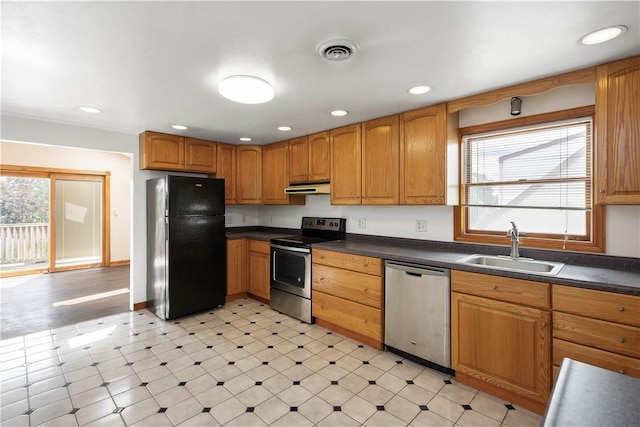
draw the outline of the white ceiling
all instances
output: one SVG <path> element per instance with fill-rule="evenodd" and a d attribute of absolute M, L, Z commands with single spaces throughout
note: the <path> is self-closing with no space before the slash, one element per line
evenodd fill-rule
<path fill-rule="evenodd" d="M 2 113 L 135 133 L 148 129 L 238 144 L 241 136 L 253 137 L 253 143 L 263 144 L 387 115 L 537 78 L 640 54 L 640 1 L 535 2 L 395 2 L 243 2 L 185 1 L 169 2 L 2 2 Z M 222 78 L 232 74 L 252 74 L 268 80 L 275 88 L 275 98 L 264 105 L 235 104 L 219 95 L 215 87 Z M 321 41 L 345 37 L 359 44 L 361 52 L 346 62 L 329 62 L 315 52 Z M 623 36 L 601 45 L 582 46 L 576 40 L 592 30 L 619 23 L 629 28 Z M 421 96 L 408 95 L 407 88 L 419 84 L 430 85 L 433 91 Z M 104 113 L 96 115 L 79 112 L 77 106 L 99 107 Z M 328 115 L 334 109 L 347 109 L 351 114 L 339 119 Z M 276 131 L 278 125 L 289 125 L 294 129 L 287 133 Z M 177 132 L 171 124 L 185 124 L 191 129 Z"/>

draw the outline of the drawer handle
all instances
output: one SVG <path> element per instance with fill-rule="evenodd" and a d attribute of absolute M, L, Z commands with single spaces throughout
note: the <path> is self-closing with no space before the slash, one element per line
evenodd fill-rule
<path fill-rule="evenodd" d="M 620 369 L 619 372 L 621 374 L 626 374 L 625 370 L 624 369 Z"/>
<path fill-rule="evenodd" d="M 622 306 L 621 306 L 617 309 L 621 312 L 624 312 L 625 310 L 626 309 Z"/>
<path fill-rule="evenodd" d="M 492 288 L 493 290 L 497 290 L 497 285 L 493 285 Z"/>
<path fill-rule="evenodd" d="M 547 327 L 547 323 L 546 322 L 542 322 L 541 325 L 542 328 L 546 328 Z"/>
<path fill-rule="evenodd" d="M 619 340 L 620 343 L 625 343 L 625 339 L 624 337 L 620 337 Z"/>

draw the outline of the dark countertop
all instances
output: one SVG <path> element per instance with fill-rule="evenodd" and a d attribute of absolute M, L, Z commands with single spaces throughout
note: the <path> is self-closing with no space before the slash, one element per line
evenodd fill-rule
<path fill-rule="evenodd" d="M 476 245 L 448 242 L 422 241 L 410 239 L 355 235 L 349 234 L 346 240 L 326 242 L 312 245 L 316 248 L 375 257 L 384 259 L 508 277 L 621 293 L 640 296 L 640 259 L 588 254 L 569 253 L 521 248 L 521 255 L 527 257 L 565 263 L 563 269 L 555 276 L 497 270 L 457 263 L 456 261 L 470 254 L 508 255 L 509 248 L 485 245 Z M 259 240 L 267 240 L 271 238 L 299 234 L 299 230 L 261 227 L 227 229 L 227 239 L 247 238 Z"/>
<path fill-rule="evenodd" d="M 578 427 L 597 426 L 638 426 L 640 418 L 640 379 L 620 374 L 566 358 L 562 363 L 559 374 L 541 424 L 542 427 L 557 426 L 574 426 Z"/>

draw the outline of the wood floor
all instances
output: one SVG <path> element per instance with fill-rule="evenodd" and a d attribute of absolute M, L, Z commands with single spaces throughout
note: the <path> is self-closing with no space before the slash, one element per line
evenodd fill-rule
<path fill-rule="evenodd" d="M 2 340 L 76 323 L 129 310 L 129 282 L 130 266 L 109 267 L 9 278 L 3 278 L 0 283 L 0 327 L 0 339 Z"/>

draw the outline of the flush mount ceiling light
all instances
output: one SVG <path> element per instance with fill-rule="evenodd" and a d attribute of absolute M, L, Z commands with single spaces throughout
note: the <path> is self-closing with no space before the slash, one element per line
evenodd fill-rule
<path fill-rule="evenodd" d="M 101 110 L 93 107 L 83 106 L 82 106 L 78 108 L 79 110 L 84 112 L 93 114 L 97 114 L 102 112 Z"/>
<path fill-rule="evenodd" d="M 348 113 L 347 111 L 343 110 L 334 110 L 333 112 L 332 110 L 330 114 L 333 116 L 338 117 L 346 116 Z"/>
<path fill-rule="evenodd" d="M 419 95 L 428 93 L 428 92 L 432 89 L 428 86 L 420 85 L 422 86 L 416 86 L 409 89 L 408 92 L 413 95 Z"/>
<path fill-rule="evenodd" d="M 291 131 L 292 129 L 291 127 L 287 126 L 279 126 L 277 129 L 280 131 Z"/>
<path fill-rule="evenodd" d="M 252 141 L 252 138 L 246 137 L 240 137 L 239 140 L 244 142 L 248 142 Z"/>
<path fill-rule="evenodd" d="M 344 61 L 356 55 L 359 50 L 359 46 L 353 41 L 345 39 L 336 39 L 332 40 L 326 41 L 317 46 L 316 50 L 322 57 L 330 61 Z"/>
<path fill-rule="evenodd" d="M 260 78 L 247 75 L 235 75 L 226 78 L 219 83 L 218 90 L 221 95 L 228 99 L 239 103 L 250 104 L 257 104 L 267 102 L 274 98 L 274 90 L 268 82 Z"/>
<path fill-rule="evenodd" d="M 627 27 L 623 25 L 617 25 L 600 29 L 592 32 L 586 35 L 579 39 L 579 43 L 585 45 L 592 45 L 602 43 L 610 40 L 623 34 L 627 29 Z"/>
<path fill-rule="evenodd" d="M 174 129 L 179 130 L 187 130 L 188 128 L 187 126 L 183 125 L 177 125 L 178 124 L 170 126 Z"/>

